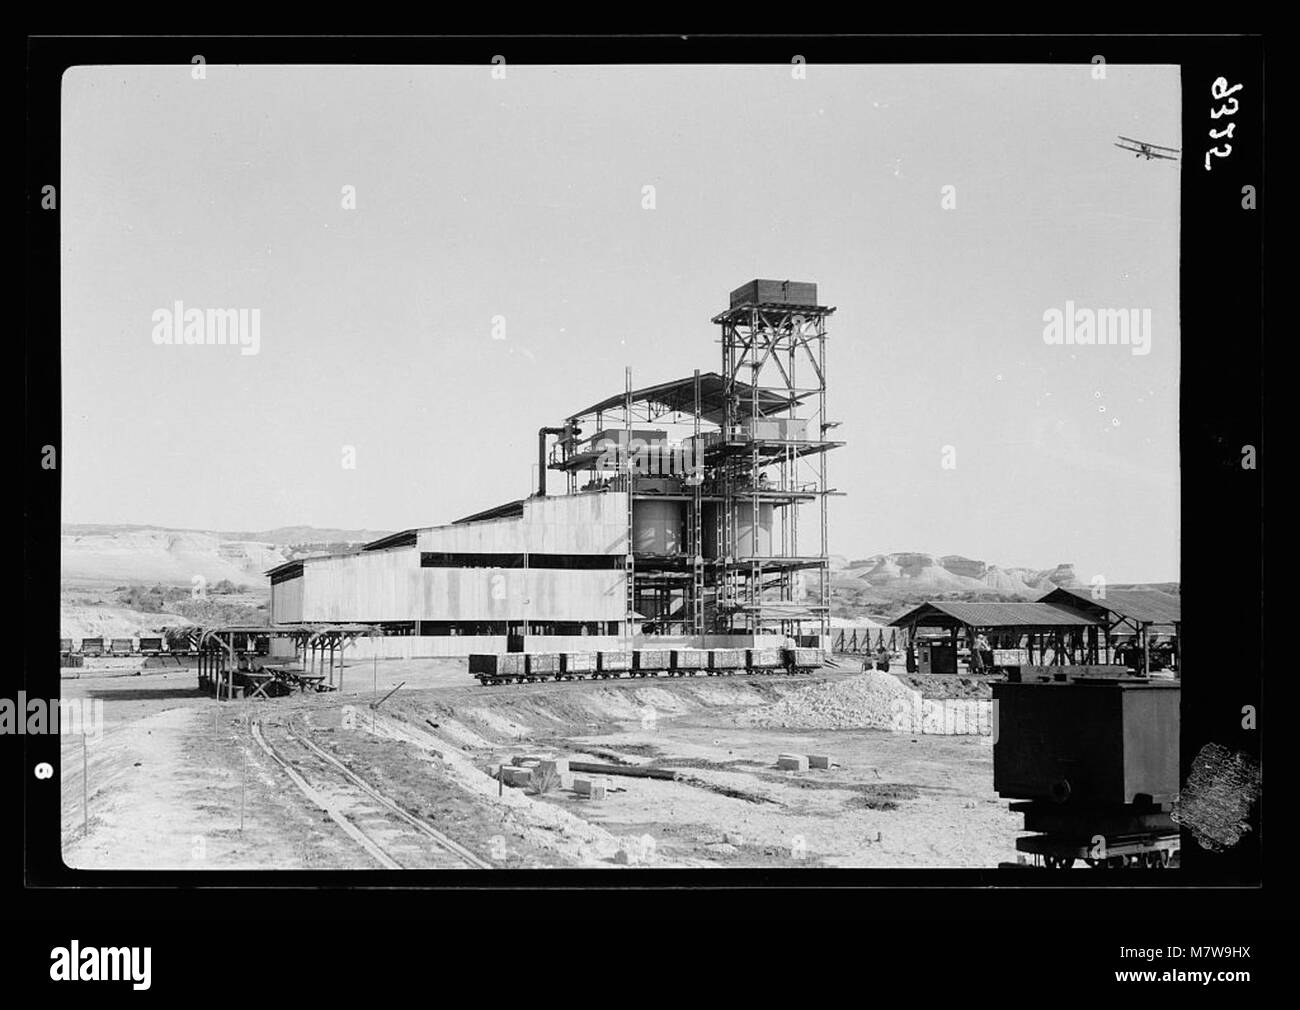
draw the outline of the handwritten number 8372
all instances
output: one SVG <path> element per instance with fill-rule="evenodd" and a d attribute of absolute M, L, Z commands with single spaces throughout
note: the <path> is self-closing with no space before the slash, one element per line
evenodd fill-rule
<path fill-rule="evenodd" d="M 1239 108 L 1238 100 L 1231 95 L 1243 88 L 1242 83 L 1229 87 L 1226 78 L 1220 77 L 1213 82 L 1211 93 L 1214 100 L 1225 103 L 1210 110 L 1210 117 L 1214 120 L 1235 115 Z M 1211 157 L 1227 158 L 1232 150 L 1232 144 L 1225 143 L 1219 147 L 1214 147 L 1207 151 L 1205 158 L 1205 169 L 1210 172 L 1212 166 Z M 1236 123 L 1229 123 L 1222 129 L 1212 129 L 1208 131 L 1208 136 L 1216 141 L 1232 137 Z"/>

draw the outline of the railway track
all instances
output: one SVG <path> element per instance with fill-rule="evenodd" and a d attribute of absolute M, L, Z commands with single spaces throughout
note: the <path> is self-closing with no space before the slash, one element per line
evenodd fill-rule
<path fill-rule="evenodd" d="M 490 869 L 492 865 L 423 820 L 409 813 L 308 738 L 308 732 L 294 725 L 292 718 L 264 734 L 261 722 L 256 720 L 250 729 L 255 742 L 284 771 L 292 783 L 314 805 L 318 807 L 381 866 L 388 869 L 421 868 L 461 868 Z"/>

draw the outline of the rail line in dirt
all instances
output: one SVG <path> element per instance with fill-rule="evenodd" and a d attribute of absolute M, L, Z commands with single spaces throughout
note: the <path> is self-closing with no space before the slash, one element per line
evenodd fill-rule
<path fill-rule="evenodd" d="M 291 717 L 282 725 L 263 725 L 259 719 L 250 724 L 253 740 L 283 770 L 299 792 L 320 809 L 379 864 L 388 869 L 419 868 L 459 868 L 490 869 L 492 865 L 418 817 L 404 809 L 308 738 L 308 731 L 296 728 Z"/>

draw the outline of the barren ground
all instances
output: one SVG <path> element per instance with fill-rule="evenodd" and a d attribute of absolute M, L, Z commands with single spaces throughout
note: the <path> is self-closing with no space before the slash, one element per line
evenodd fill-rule
<path fill-rule="evenodd" d="M 83 807 L 82 737 L 63 738 L 63 854 L 69 866 L 93 868 L 345 868 L 458 866 L 469 860 L 500 867 L 618 866 L 628 862 L 657 866 L 991 867 L 1014 858 L 1019 820 L 993 792 L 990 738 L 919 736 L 866 729 L 819 730 L 737 726 L 736 714 L 778 701 L 814 681 L 836 681 L 854 673 L 828 670 L 813 677 L 709 677 L 479 687 L 460 660 L 362 662 L 347 669 L 342 691 L 254 701 L 216 702 L 198 691 L 192 669 L 65 670 L 63 696 L 104 701 L 104 737 L 85 746 L 88 773 Z M 539 796 L 524 788 L 501 788 L 486 768 L 528 754 L 678 770 L 679 781 L 620 776 L 609 779 L 619 789 L 594 802 L 557 787 Z M 403 818 L 297 739 L 310 741 L 400 808 L 434 830 L 432 835 Z M 778 771 L 777 753 L 829 754 L 837 763 L 831 770 Z M 254 738 L 254 720 L 263 739 L 313 791 L 309 797 Z M 376 711 L 368 706 L 398 684 L 404 685 Z M 438 834 L 464 848 L 460 855 L 437 839 Z"/>

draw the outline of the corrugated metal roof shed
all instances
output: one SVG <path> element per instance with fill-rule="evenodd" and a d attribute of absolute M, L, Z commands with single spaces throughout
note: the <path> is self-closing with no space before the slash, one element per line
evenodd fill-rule
<path fill-rule="evenodd" d="M 1141 623 L 1172 624 L 1181 622 L 1181 601 L 1178 597 L 1155 590 L 1136 590 L 1106 589 L 1104 599 L 1093 598 L 1091 589 L 1060 587 L 1043 596 L 1039 602 L 1044 602 L 1104 610 L 1122 618 L 1133 620 Z"/>
<path fill-rule="evenodd" d="M 929 601 L 890 622 L 891 626 L 902 627 L 914 624 L 948 627 L 959 625 L 986 628 L 1004 627 L 1009 628 L 1085 627 L 1097 625 L 1100 621 L 1080 610 L 1054 603 L 1036 602 L 1031 603 L 1001 602 L 974 603 L 951 601 Z"/>

